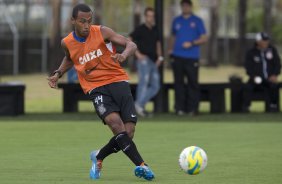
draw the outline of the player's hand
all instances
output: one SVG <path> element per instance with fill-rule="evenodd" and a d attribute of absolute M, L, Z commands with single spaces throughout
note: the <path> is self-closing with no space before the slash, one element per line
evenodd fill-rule
<path fill-rule="evenodd" d="M 47 78 L 49 86 L 52 88 L 57 89 L 58 87 L 57 88 L 57 83 L 59 79 L 59 77 L 58 73 L 55 73 L 54 75 Z"/>
<path fill-rule="evenodd" d="M 183 48 L 187 49 L 193 46 L 194 45 L 190 42 L 184 42 L 182 45 Z"/>
<path fill-rule="evenodd" d="M 116 53 L 116 54 L 111 55 L 111 58 L 116 62 L 122 63 L 123 62 L 127 59 L 126 58 L 123 54 Z"/>

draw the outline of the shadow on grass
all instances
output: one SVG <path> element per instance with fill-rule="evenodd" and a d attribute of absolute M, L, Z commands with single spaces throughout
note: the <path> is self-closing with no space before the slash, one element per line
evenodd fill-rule
<path fill-rule="evenodd" d="M 187 115 L 181 116 L 177 116 L 171 113 L 167 113 L 165 114 L 156 114 L 151 118 L 138 118 L 139 122 L 219 122 L 223 123 L 234 122 L 238 123 L 243 122 L 241 123 L 251 122 L 256 123 L 261 122 L 265 123 L 269 122 L 273 122 L 282 123 L 282 113 L 259 113 L 239 114 L 241 113 L 235 114 L 228 113 L 222 114 L 216 114 L 202 113 L 196 116 L 191 116 Z M 46 121 L 51 122 L 49 121 L 60 122 L 84 122 L 101 121 L 94 112 L 84 112 L 80 113 L 28 113 L 24 115 L 18 116 L 0 116 L 0 122 L 42 122 Z"/>

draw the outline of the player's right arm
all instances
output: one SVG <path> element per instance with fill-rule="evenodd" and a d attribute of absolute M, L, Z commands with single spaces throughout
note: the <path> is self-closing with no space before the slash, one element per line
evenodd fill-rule
<path fill-rule="evenodd" d="M 49 86 L 52 88 L 57 88 L 57 83 L 60 77 L 62 77 L 64 73 L 66 73 L 71 67 L 72 69 L 73 64 L 72 60 L 71 60 L 69 51 L 65 44 L 63 40 L 61 41 L 61 45 L 65 53 L 65 57 L 63 59 L 59 68 L 53 72 L 52 76 L 51 76 L 47 78 Z"/>

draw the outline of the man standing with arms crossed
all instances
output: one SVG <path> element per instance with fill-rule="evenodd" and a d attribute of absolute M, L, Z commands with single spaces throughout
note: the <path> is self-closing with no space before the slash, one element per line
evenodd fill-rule
<path fill-rule="evenodd" d="M 126 60 L 128 56 L 133 55 L 136 50 L 136 46 L 133 42 L 118 34 L 108 27 L 92 25 L 92 19 L 93 13 L 87 5 L 83 4 L 78 4 L 73 8 L 72 17 L 72 23 L 75 30 L 62 40 L 61 45 L 65 52 L 65 56 L 59 68 L 54 72 L 52 76 L 48 78 L 50 87 L 55 89 L 59 78 L 73 66 L 77 70 L 79 82 L 85 94 L 88 94 L 94 105 L 98 116 L 103 120 L 104 124 L 110 128 L 114 135 L 104 147 L 91 153 L 92 167 L 90 170 L 90 179 L 99 179 L 101 175 L 102 161 L 111 154 L 122 150 L 136 166 L 135 171 L 135 176 L 149 180 L 154 179 L 154 174 L 144 161 L 138 151 L 132 139 L 134 135 L 135 127 L 137 121 L 133 98 L 128 83 L 129 77 L 119 64 Z M 121 54 L 115 52 L 107 47 L 108 41 L 126 48 Z"/>
<path fill-rule="evenodd" d="M 173 59 L 172 68 L 173 68 L 175 84 L 175 110 L 177 115 L 182 115 L 186 112 L 192 115 L 194 115 L 198 112 L 199 100 L 200 97 L 198 79 L 199 64 L 200 52 L 200 48 L 199 46 L 207 41 L 207 37 L 205 28 L 202 19 L 192 13 L 192 5 L 193 5 L 191 0 L 182 0 L 181 3 L 182 14 L 174 19 L 172 26 L 172 35 L 170 40 L 169 51 Z M 188 80 L 188 89 L 186 89 L 185 84 L 185 78 L 189 79 Z"/>

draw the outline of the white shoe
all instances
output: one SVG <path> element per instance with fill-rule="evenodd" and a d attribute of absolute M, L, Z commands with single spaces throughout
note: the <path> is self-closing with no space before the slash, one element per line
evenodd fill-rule
<path fill-rule="evenodd" d="M 141 106 L 136 103 L 135 102 L 135 107 L 136 111 L 139 116 L 144 117 L 146 116 L 146 114 L 144 110 Z"/>

